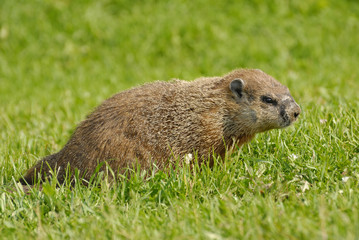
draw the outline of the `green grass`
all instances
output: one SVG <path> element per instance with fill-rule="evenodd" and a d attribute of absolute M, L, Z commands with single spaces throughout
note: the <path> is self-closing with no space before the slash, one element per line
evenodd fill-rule
<path fill-rule="evenodd" d="M 59 0 L 0 0 L 0 239 L 60 239 L 64 238 L 113 239 L 359 239 L 359 74 L 358 61 L 359 5 L 354 1 L 315 0 L 234 1 L 193 1 Z M 150 81 L 177 78 L 190 80 L 202 76 L 221 75 L 233 69 L 242 68 L 260 68 L 288 86 L 303 111 L 299 121 L 292 127 L 259 135 L 249 144 L 212 168 L 178 169 L 173 174 L 159 173 L 146 180 L 137 172 L 128 181 L 119 181 L 112 185 L 105 181 L 87 187 L 78 185 L 73 189 L 67 186 L 56 188 L 54 183 L 45 183 L 42 192 L 35 188 L 27 195 L 20 190 L 8 191 L 19 186 L 15 182 L 27 169 L 44 156 L 61 149 L 78 123 L 99 103 L 119 91 Z"/>

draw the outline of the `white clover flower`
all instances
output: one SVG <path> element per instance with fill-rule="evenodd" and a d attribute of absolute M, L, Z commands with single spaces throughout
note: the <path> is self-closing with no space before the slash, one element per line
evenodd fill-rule
<path fill-rule="evenodd" d="M 190 164 L 191 160 L 192 162 L 193 156 L 190 152 L 188 155 L 187 153 L 184 157 L 184 160 L 185 164 Z"/>
<path fill-rule="evenodd" d="M 293 159 L 294 160 L 298 158 L 298 155 L 293 154 L 292 153 L 289 157 Z"/>
<path fill-rule="evenodd" d="M 342 177 L 342 180 L 345 184 L 349 179 L 350 177 L 346 176 L 347 177 Z"/>
<path fill-rule="evenodd" d="M 320 123 L 323 124 L 325 124 L 327 121 L 327 119 L 320 119 Z"/>
<path fill-rule="evenodd" d="M 310 183 L 308 181 L 304 181 L 304 184 L 301 188 L 302 192 L 306 192 L 304 191 L 309 190 L 310 186 Z"/>

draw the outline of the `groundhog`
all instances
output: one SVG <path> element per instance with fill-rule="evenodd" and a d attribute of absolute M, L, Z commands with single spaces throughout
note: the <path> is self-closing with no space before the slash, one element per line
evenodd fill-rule
<path fill-rule="evenodd" d="M 260 70 L 246 69 L 239 69 L 231 72 L 221 77 L 203 77 L 190 82 L 179 80 L 168 82 L 159 81 L 147 84 L 118 93 L 105 101 L 92 112 L 76 129 L 67 144 L 57 153 L 47 156 L 34 165 L 19 182 L 23 184 L 34 184 L 37 177 L 42 181 L 56 171 L 58 180 L 61 184 L 65 179 L 68 166 L 73 170 L 78 169 L 82 179 L 89 180 L 99 163 L 105 162 L 115 173 L 121 173 L 139 163 L 142 169 L 148 170 L 152 168 L 162 169 L 177 159 L 181 165 L 184 160 L 184 156 L 196 156 L 199 163 L 210 161 L 213 154 L 223 158 L 228 146 L 240 146 L 249 141 L 258 133 L 273 129 L 283 128 L 288 126 L 296 120 L 301 111 L 299 106 L 292 97 L 287 87 L 282 85 L 272 77 Z"/>

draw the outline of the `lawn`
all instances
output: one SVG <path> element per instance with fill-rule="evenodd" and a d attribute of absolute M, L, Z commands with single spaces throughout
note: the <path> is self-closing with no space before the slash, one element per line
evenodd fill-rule
<path fill-rule="evenodd" d="M 197 0 L 193 1 L 67 0 L 0 0 L 0 239 L 264 239 L 359 239 L 359 4 L 353 0 L 313 0 L 233 1 Z M 56 187 L 54 182 L 45 183 L 42 190 L 35 188 L 25 195 L 16 180 L 30 167 L 44 156 L 60 150 L 80 121 L 105 99 L 120 91 L 148 82 L 176 78 L 191 80 L 203 76 L 216 76 L 224 74 L 236 68 L 260 68 L 289 87 L 293 96 L 303 109 L 299 121 L 289 128 L 260 134 L 254 140 L 225 159 L 217 161 L 212 169 L 205 165 L 192 168 L 178 168 L 172 172 L 161 172 L 145 179 L 140 172 L 134 172 L 131 178 L 110 184 L 106 181 L 98 181 L 87 187 L 77 184 L 73 189 L 67 185 Z"/>

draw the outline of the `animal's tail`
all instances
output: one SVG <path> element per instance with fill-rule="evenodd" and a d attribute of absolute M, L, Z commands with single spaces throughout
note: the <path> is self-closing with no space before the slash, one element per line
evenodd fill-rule
<path fill-rule="evenodd" d="M 44 181 L 47 177 L 51 176 L 51 171 L 55 171 L 56 165 L 57 153 L 48 156 L 39 161 L 31 168 L 26 172 L 25 176 L 21 177 L 19 180 L 20 183 L 24 185 L 33 185 L 39 181 Z"/>

